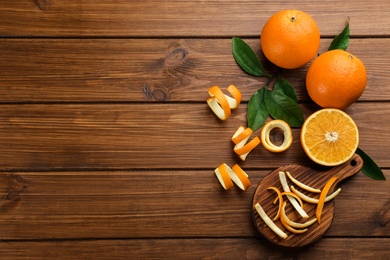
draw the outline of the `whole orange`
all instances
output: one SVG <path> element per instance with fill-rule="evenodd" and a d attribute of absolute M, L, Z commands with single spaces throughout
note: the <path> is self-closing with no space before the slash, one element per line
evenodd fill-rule
<path fill-rule="evenodd" d="M 344 109 L 356 101 L 363 94 L 367 81 L 366 68 L 362 61 L 355 56 L 344 50 L 331 50 L 322 54 L 314 60 L 308 70 L 306 78 L 306 87 L 309 95 L 313 101 L 323 108 L 333 108 Z"/>
<path fill-rule="evenodd" d="M 260 38 L 260 42 L 262 50 L 267 59 L 279 67 L 287 69 L 295 69 L 300 67 L 312 60 L 317 53 L 320 45 L 320 34 L 316 23 L 312 17 L 303 11 L 297 10 L 282 10 L 273 15 L 265 24 L 262 30 Z"/>

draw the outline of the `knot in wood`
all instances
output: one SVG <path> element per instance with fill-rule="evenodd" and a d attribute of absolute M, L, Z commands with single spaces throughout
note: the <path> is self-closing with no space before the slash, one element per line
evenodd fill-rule
<path fill-rule="evenodd" d="M 35 5 L 41 10 L 43 11 L 48 10 L 49 6 L 51 5 L 51 1 L 49 0 L 34 0 Z"/>
<path fill-rule="evenodd" d="M 168 67 L 176 67 L 180 66 L 185 63 L 186 60 L 188 55 L 188 50 L 182 47 L 178 47 L 167 54 L 165 61 L 165 66 Z"/>
<path fill-rule="evenodd" d="M 153 100 L 161 102 L 164 102 L 169 101 L 169 94 L 165 87 L 155 82 L 148 82 L 144 87 L 144 92 L 147 100 Z"/>

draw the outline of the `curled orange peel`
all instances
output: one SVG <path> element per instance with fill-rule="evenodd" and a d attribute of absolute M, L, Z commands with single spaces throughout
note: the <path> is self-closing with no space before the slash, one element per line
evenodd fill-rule
<path fill-rule="evenodd" d="M 246 128 L 244 126 L 240 126 L 233 136 L 232 135 L 231 141 L 232 139 L 233 143 L 237 144 L 245 140 L 247 141 L 251 135 L 252 135 L 253 131 L 250 127 Z"/>
<path fill-rule="evenodd" d="M 255 208 L 257 212 L 268 227 L 276 234 L 280 237 L 284 239 L 288 238 L 287 237 L 287 234 L 280 229 L 269 217 L 259 203 L 255 203 Z"/>
<path fill-rule="evenodd" d="M 315 193 L 321 193 L 321 190 L 319 189 L 314 188 L 303 183 L 294 178 L 287 170 L 286 173 L 286 174 L 291 181 L 299 187 L 305 190 Z"/>
<path fill-rule="evenodd" d="M 232 96 L 225 95 L 222 91 L 218 86 L 214 86 L 209 88 L 208 93 L 210 97 L 206 100 L 209 106 L 218 118 L 222 120 L 226 120 L 231 114 L 231 109 L 236 109 L 242 100 L 242 96 L 240 92 L 234 85 L 230 85 L 227 90 Z"/>
<path fill-rule="evenodd" d="M 271 152 L 276 152 L 274 153 L 282 152 L 288 149 L 291 145 L 293 140 L 291 128 L 290 127 L 285 121 L 281 120 L 274 120 L 267 122 L 263 127 L 260 134 L 262 145 L 263 143 L 264 148 Z M 283 131 L 284 137 L 283 143 L 279 146 L 276 145 L 271 142 L 270 137 L 270 133 L 274 128 L 279 128 Z"/>
<path fill-rule="evenodd" d="M 233 187 L 233 183 L 234 183 L 241 189 L 245 191 L 249 188 L 251 184 L 249 180 L 248 175 L 238 164 L 234 165 L 231 169 L 226 163 L 223 163 L 215 169 L 215 173 L 218 179 L 225 190 L 227 190 Z"/>
<path fill-rule="evenodd" d="M 278 220 L 280 218 L 281 210 L 283 203 L 282 192 L 277 188 L 273 186 L 269 186 L 271 187 L 268 187 L 268 189 L 273 190 L 277 193 L 277 197 L 275 199 L 273 203 L 275 204 L 278 199 L 279 201 L 279 205 L 278 210 L 273 220 L 274 221 Z"/>
<path fill-rule="evenodd" d="M 291 195 L 286 194 L 288 199 L 294 207 L 303 218 L 307 218 L 309 217 L 307 214 L 295 198 Z M 291 192 L 291 191 L 288 185 L 285 173 L 281 171 L 280 173 L 279 171 L 279 178 L 284 192 Z"/>
<path fill-rule="evenodd" d="M 316 215 L 318 222 L 319 223 L 320 223 L 322 212 L 326 197 L 328 192 L 336 180 L 337 178 L 337 176 L 333 176 L 335 177 L 330 178 L 322 190 L 319 198 L 316 210 Z"/>
<path fill-rule="evenodd" d="M 249 142 L 248 141 L 251 136 L 253 132 L 250 128 L 245 128 L 244 126 L 240 126 L 233 135 L 231 139 L 235 144 L 234 151 L 239 156 L 241 160 L 245 161 L 247 156 L 248 156 L 251 151 L 260 144 L 260 140 L 257 136 L 254 138 Z"/>
<path fill-rule="evenodd" d="M 250 187 L 251 184 L 249 180 L 248 175 L 238 164 L 235 164 L 232 168 L 232 172 L 231 170 L 230 176 L 233 182 L 240 188 L 245 191 L 246 190 Z"/>
<path fill-rule="evenodd" d="M 226 168 L 227 165 L 226 164 L 222 164 L 214 170 L 216 176 L 222 186 L 225 190 L 228 190 L 233 187 L 233 183 L 228 172 Z"/>
<path fill-rule="evenodd" d="M 290 187 L 292 191 L 293 192 L 297 195 L 304 201 L 314 204 L 318 204 L 319 200 L 320 199 L 313 198 L 309 196 L 306 195 L 298 190 L 292 185 Z M 341 188 L 339 188 L 331 194 L 327 196 L 326 197 L 324 201 L 325 202 L 327 202 L 331 200 L 337 196 L 341 191 Z"/>

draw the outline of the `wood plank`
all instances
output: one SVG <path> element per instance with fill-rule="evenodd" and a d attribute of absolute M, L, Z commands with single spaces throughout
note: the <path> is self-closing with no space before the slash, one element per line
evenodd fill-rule
<path fill-rule="evenodd" d="M 53 40 L 37 39 L 0 39 L 0 90 L 1 102 L 88 102 L 169 101 L 204 101 L 207 97 L 207 89 L 214 85 L 224 88 L 234 83 L 242 91 L 244 101 L 248 100 L 254 92 L 266 83 L 267 79 L 252 77 L 242 71 L 236 63 L 231 52 L 231 39 L 132 39 L 128 40 L 120 39 L 86 39 L 82 40 L 66 39 Z M 390 100 L 390 94 L 387 90 L 390 53 L 390 39 L 352 39 L 348 50 L 360 58 L 366 64 L 368 77 L 367 87 L 360 100 Z M 305 76 L 309 65 L 297 70 L 283 71 L 282 75 L 293 84 L 300 100 L 309 100 L 305 86 Z M 268 71 L 275 72 L 276 68 L 267 62 L 261 52 L 258 39 L 245 39 L 258 54 Z M 330 44 L 330 40 L 322 40 L 320 53 L 324 52 Z"/>
<path fill-rule="evenodd" d="M 39 104 L 13 105 L 2 105 L 0 111 L 1 122 L 0 127 L 0 150 L 1 158 L 0 169 L 5 170 L 96 169 L 139 169 L 148 168 L 195 169 L 214 168 L 223 162 L 233 164 L 240 161 L 233 151 L 233 144 L 230 140 L 232 135 L 241 124 L 246 125 L 246 105 L 242 104 L 227 121 L 220 121 L 205 104 L 155 104 L 151 104 L 71 104 L 65 105 L 59 104 L 43 105 Z M 382 140 L 390 140 L 390 123 L 387 117 L 390 110 L 390 103 L 355 103 L 347 111 L 355 120 L 360 130 L 360 147 L 370 155 L 382 167 L 390 167 L 388 152 L 390 143 Z M 310 164 L 299 142 L 300 129 L 293 129 L 293 143 L 291 148 L 280 154 L 274 154 L 263 149 L 261 145 L 255 148 L 244 163 L 246 167 L 265 168 L 274 168 L 285 164 L 296 163 L 306 165 Z M 302 107 L 306 117 L 318 108 L 304 103 Z"/>
<path fill-rule="evenodd" d="M 227 237 L 261 237 L 254 225 L 251 213 L 252 198 L 258 184 L 272 170 L 260 170 L 243 167 L 249 175 L 252 185 L 245 193 L 236 187 L 225 192 L 214 175 L 213 169 L 203 170 L 152 171 L 140 170 L 131 171 L 35 172 L 4 172 L 0 177 L 1 202 L 0 207 L 0 240 L 51 239 L 129 238 L 175 238 L 198 237 L 208 238 Z M 390 233 L 389 221 L 390 217 L 389 212 L 390 202 L 388 194 L 388 182 L 371 180 L 360 172 L 338 186 L 343 189 L 335 200 L 335 214 L 333 222 L 325 237 L 388 237 Z M 390 170 L 384 170 L 386 177 L 390 179 Z"/>
<path fill-rule="evenodd" d="M 2 252 L 2 256 L 9 260 L 26 258 L 31 259 L 58 259 L 58 255 L 63 259 L 124 259 L 238 259 L 254 259 L 258 260 L 274 258 L 281 259 L 362 259 L 388 259 L 390 255 L 389 248 L 390 244 L 387 238 L 368 239 L 364 238 L 327 238 L 311 246 L 308 250 L 294 251 L 277 248 L 261 239 L 223 238 L 221 239 L 158 239 L 136 240 L 107 240 L 85 241 L 55 241 L 21 242 L 0 243 L 0 248 Z"/>
<path fill-rule="evenodd" d="M 258 36 L 264 23 L 274 13 L 282 9 L 300 9 L 309 13 L 316 20 L 322 35 L 337 35 L 344 27 L 347 17 L 351 17 L 351 24 L 353 35 L 362 35 L 369 36 L 376 35 L 385 36 L 390 34 L 390 28 L 387 26 L 390 22 L 388 15 L 390 9 L 387 0 L 378 0 L 369 2 L 362 0 L 357 0 L 352 3 L 322 1 L 315 4 L 308 0 L 297 3 L 260 2 L 252 0 L 242 1 L 174 1 L 137 0 L 129 1 L 124 0 L 114 1 L 82 1 L 68 0 L 60 1 L 44 0 L 24 1 L 2 0 L 0 6 L 0 16 L 2 20 L 0 27 L 0 35 L 5 36 L 102 36 L 160 37 L 185 36 L 222 36 L 243 35 Z"/>

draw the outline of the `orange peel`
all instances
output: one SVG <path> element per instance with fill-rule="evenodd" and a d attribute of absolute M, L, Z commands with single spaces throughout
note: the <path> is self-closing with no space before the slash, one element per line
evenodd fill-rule
<path fill-rule="evenodd" d="M 245 127 L 241 125 L 237 130 L 233 136 L 232 136 L 231 140 L 236 144 L 240 143 L 245 140 L 246 141 L 248 140 L 251 135 L 252 135 L 253 131 L 252 129 L 248 127 L 246 129 Z"/>
<path fill-rule="evenodd" d="M 248 141 L 254 131 L 249 128 L 245 128 L 245 127 L 241 125 L 236 131 L 233 135 L 231 139 L 235 144 L 234 149 L 233 149 L 236 154 L 239 155 L 240 159 L 244 161 L 246 160 L 246 158 L 252 150 L 260 144 L 260 140 L 257 136 L 254 138 L 249 142 Z"/>
<path fill-rule="evenodd" d="M 291 185 L 290 187 L 292 191 L 293 192 L 298 196 L 304 201 L 309 202 L 307 203 L 317 204 L 319 203 L 319 199 L 313 198 L 309 196 L 308 196 L 296 189 L 295 188 L 295 187 Z M 325 198 L 324 202 L 327 202 L 333 199 L 341 192 L 341 188 L 339 188 L 330 195 L 329 195 Z"/>
<path fill-rule="evenodd" d="M 296 194 L 292 192 L 282 192 L 281 195 L 291 196 L 295 198 L 299 203 L 302 208 L 303 208 L 303 202 L 301 198 Z"/>
<path fill-rule="evenodd" d="M 233 170 L 230 172 L 228 171 L 231 178 L 234 183 L 241 189 L 245 191 L 246 190 L 250 187 L 251 184 L 249 180 L 248 175 L 238 164 L 235 164 L 231 169 Z"/>
<path fill-rule="evenodd" d="M 223 93 L 221 89 L 217 86 L 213 86 L 209 88 L 208 93 L 210 97 L 206 100 L 208 105 L 217 117 L 222 120 L 226 120 L 231 114 L 231 109 L 236 109 L 242 100 L 242 96 L 240 92 L 234 85 L 230 85 L 227 90 L 231 95 L 231 97 Z"/>
<path fill-rule="evenodd" d="M 321 190 L 319 189 L 314 188 L 307 185 L 301 182 L 296 179 L 287 171 L 286 170 L 286 174 L 291 181 L 299 187 L 305 190 L 315 193 L 321 193 Z"/>
<path fill-rule="evenodd" d="M 318 222 L 319 223 L 320 223 L 322 212 L 325 201 L 326 196 L 328 192 L 336 180 L 337 178 L 337 176 L 332 176 L 334 177 L 330 178 L 323 188 L 319 198 L 318 205 L 317 203 L 316 215 Z"/>
<path fill-rule="evenodd" d="M 258 213 L 267 226 L 275 233 L 280 237 L 284 239 L 288 238 L 287 237 L 287 234 L 280 229 L 269 217 L 259 203 L 255 203 L 255 208 Z"/>
<path fill-rule="evenodd" d="M 221 165 L 217 167 L 214 171 L 219 181 L 225 190 L 227 190 L 233 187 L 233 183 L 235 184 L 241 189 L 245 191 L 249 188 L 251 184 L 249 180 L 248 175 L 238 164 L 234 165 L 231 169 L 226 163 L 222 163 Z"/>
<path fill-rule="evenodd" d="M 222 164 L 214 170 L 216 176 L 222 186 L 225 190 L 228 190 L 233 187 L 233 183 L 228 172 L 226 168 L 226 164 Z"/>
<path fill-rule="evenodd" d="M 286 200 L 283 204 L 281 211 L 281 219 L 284 219 L 287 224 L 292 227 L 297 228 L 305 228 L 317 222 L 317 219 L 315 218 L 312 219 L 303 223 L 301 223 L 295 222 L 289 219 L 286 213 L 286 212 L 285 208 L 287 203 Z"/>
<path fill-rule="evenodd" d="M 289 195 L 287 195 L 287 197 L 291 203 L 298 212 L 303 218 L 307 218 L 309 217 L 302 207 L 300 206 L 298 202 L 293 196 Z M 285 192 L 291 192 L 291 191 L 288 185 L 285 173 L 281 171 L 280 173 L 279 171 L 279 177 L 282 187 Z"/>
<path fill-rule="evenodd" d="M 296 229 L 288 225 L 285 219 L 283 218 L 284 217 L 280 218 L 280 220 L 283 226 L 289 231 L 295 234 L 301 234 L 307 232 L 308 229 L 307 228 L 303 229 Z"/>
<path fill-rule="evenodd" d="M 268 189 L 273 190 L 277 193 L 277 196 L 275 200 L 274 201 L 274 205 L 278 199 L 279 201 L 279 205 L 277 213 L 274 218 L 273 221 L 275 221 L 279 219 L 280 218 L 281 210 L 283 202 L 282 193 L 279 189 L 273 186 L 269 186 L 271 187 L 268 187 Z"/>
<path fill-rule="evenodd" d="M 274 153 L 282 152 L 286 150 L 291 146 L 293 139 L 292 135 L 292 131 L 289 125 L 285 121 L 281 120 L 273 120 L 268 122 L 262 127 L 261 134 L 260 134 L 262 145 L 263 143 L 264 148 L 271 152 L 276 152 Z M 276 145 L 271 142 L 270 137 L 270 133 L 274 128 L 279 128 L 283 131 L 284 137 L 283 143 L 279 146 Z"/>

